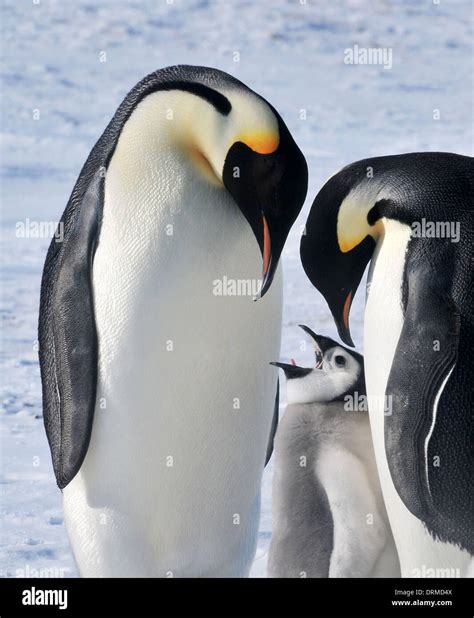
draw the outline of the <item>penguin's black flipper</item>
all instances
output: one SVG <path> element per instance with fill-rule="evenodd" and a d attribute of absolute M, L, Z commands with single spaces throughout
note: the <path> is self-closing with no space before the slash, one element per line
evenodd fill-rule
<path fill-rule="evenodd" d="M 277 385 L 276 394 L 273 417 L 270 432 L 267 448 L 265 462 L 265 467 L 273 454 L 274 439 L 278 425 L 279 417 L 279 379 L 277 379 Z"/>
<path fill-rule="evenodd" d="M 43 410 L 45 427 L 52 455 L 53 465 L 58 486 L 63 489 L 77 473 L 85 457 L 90 440 L 96 397 L 98 353 L 97 335 L 94 316 L 91 275 L 93 257 L 98 236 L 103 203 L 104 181 L 102 170 L 89 161 L 74 189 L 60 223 L 63 238 L 60 243 L 53 238 L 44 267 L 41 291 L 39 326 L 39 352 L 43 392 Z"/>
<path fill-rule="evenodd" d="M 385 446 L 388 463 L 394 485 L 406 507 L 423 522 L 434 537 L 460 546 L 474 554 L 474 526 L 472 522 L 473 500 L 472 466 L 473 462 L 471 412 L 473 403 L 472 382 L 474 375 L 471 355 L 473 342 L 472 315 L 460 309 L 452 294 L 453 285 L 452 276 L 447 265 L 427 265 L 424 259 L 425 266 L 411 266 L 407 263 L 404 292 L 405 316 L 403 327 L 387 384 L 385 408 L 390 411 L 385 418 Z"/>

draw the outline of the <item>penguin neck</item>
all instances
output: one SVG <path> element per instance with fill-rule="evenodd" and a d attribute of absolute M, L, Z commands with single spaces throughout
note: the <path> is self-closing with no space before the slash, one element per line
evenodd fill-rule
<path fill-rule="evenodd" d="M 128 173 L 129 178 L 137 174 L 137 165 L 153 169 L 154 177 L 158 175 L 164 161 L 172 161 L 175 170 L 174 179 L 185 177 L 191 174 L 201 178 L 204 184 L 210 184 L 224 189 L 221 175 L 224 162 L 228 139 L 225 129 L 225 119 L 212 105 L 200 98 L 189 93 L 178 90 L 153 92 L 139 103 L 122 129 L 113 157 L 123 168 L 122 173 Z"/>
<path fill-rule="evenodd" d="M 194 276 L 199 272 L 206 276 L 210 290 L 213 278 L 224 276 L 240 278 L 244 275 L 261 278 L 261 257 L 249 225 L 225 188 L 209 181 L 203 176 L 180 146 L 170 140 L 157 144 L 153 135 L 145 134 L 143 139 L 155 146 L 151 157 L 151 148 L 143 149 L 138 139 L 120 141 L 109 165 L 105 185 L 105 201 L 100 242 L 116 246 L 117 255 L 124 252 L 124 241 L 134 244 L 136 250 L 129 258 L 143 279 L 146 275 L 156 280 L 159 267 L 180 271 L 180 279 L 176 278 L 176 286 L 185 285 L 187 274 Z M 255 265 L 255 270 L 249 271 L 249 264 Z"/>
<path fill-rule="evenodd" d="M 303 378 L 297 378 L 288 380 L 286 389 L 288 402 L 289 405 L 320 404 L 327 404 L 333 401 L 341 400 L 345 394 L 350 393 L 354 385 L 354 376 L 343 371 L 339 372 L 333 371 L 315 370 Z"/>
<path fill-rule="evenodd" d="M 195 294 L 207 303 L 212 299 L 213 282 L 224 277 L 237 280 L 258 280 L 261 276 L 261 256 L 250 227 L 228 191 L 221 184 L 209 182 L 193 162 L 179 138 L 184 127 L 177 130 L 173 127 L 186 111 L 178 107 L 168 107 L 176 101 L 171 92 L 157 92 L 142 101 L 125 125 L 109 164 L 105 181 L 104 205 L 100 239 L 95 261 L 106 251 L 120 261 L 122 278 L 128 282 L 127 297 L 131 307 L 139 303 L 145 289 L 147 302 L 167 303 L 167 296 L 162 293 L 167 281 L 173 292 L 173 298 L 188 302 Z M 216 113 L 209 104 L 186 93 L 177 103 L 184 105 L 182 99 L 192 100 L 203 114 Z M 173 112 L 173 120 L 167 120 L 166 111 Z M 129 306 L 127 315 L 133 314 Z M 203 294 L 208 289 L 209 295 Z"/>
<path fill-rule="evenodd" d="M 343 239 L 341 247 L 346 251 L 355 247 L 367 236 L 372 236 L 377 246 L 383 241 L 386 226 L 388 221 L 409 223 L 407 212 L 403 200 L 403 192 L 385 170 L 372 177 L 366 178 L 353 186 L 341 203 L 337 218 L 337 237 Z M 349 230 L 349 233 L 344 233 L 344 230 Z"/>

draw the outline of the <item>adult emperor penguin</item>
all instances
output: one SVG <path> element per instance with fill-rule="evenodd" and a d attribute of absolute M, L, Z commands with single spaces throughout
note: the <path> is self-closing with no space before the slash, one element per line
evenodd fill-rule
<path fill-rule="evenodd" d="M 328 337 L 317 335 L 307 326 L 301 326 L 312 338 L 315 349 L 316 367 L 304 368 L 295 364 L 273 363 L 284 370 L 286 377 L 287 408 L 276 432 L 274 454 L 272 538 L 269 553 L 269 576 L 277 577 L 400 577 L 398 558 L 385 509 L 376 466 L 369 425 L 362 356 Z"/>
<path fill-rule="evenodd" d="M 281 324 L 281 280 L 276 268 L 286 237 L 303 204 L 307 188 L 307 163 L 278 113 L 270 104 L 239 81 L 216 69 L 180 65 L 152 73 L 130 91 L 89 155 L 63 214 L 64 242 L 52 242 L 45 263 L 41 295 L 39 334 L 45 424 L 58 485 L 63 489 L 65 522 L 79 571 L 84 576 L 246 576 L 254 554 L 258 527 L 261 478 L 271 431 L 277 381 L 269 362 L 278 354 Z M 263 263 L 262 297 L 275 284 L 264 298 L 254 303 L 255 286 L 228 285 L 261 280 Z"/>
<path fill-rule="evenodd" d="M 433 152 L 377 157 L 353 163 L 332 177 L 316 195 L 301 243 L 301 257 L 306 274 L 328 302 L 343 340 L 352 345 L 349 327 L 349 308 L 367 264 L 371 260 L 364 324 L 365 369 L 371 425 L 382 488 L 401 563 L 402 576 L 465 576 L 474 550 L 472 412 L 474 401 L 474 364 L 471 359 L 474 342 L 474 281 L 473 158 L 454 154 Z"/>

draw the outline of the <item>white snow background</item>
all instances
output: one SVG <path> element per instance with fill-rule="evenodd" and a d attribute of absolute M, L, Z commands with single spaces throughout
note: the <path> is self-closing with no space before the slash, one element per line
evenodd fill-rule
<path fill-rule="evenodd" d="M 108 1 L 2 0 L 2 121 L 1 315 L 3 327 L 1 358 L 1 499 L 0 576 L 14 577 L 53 567 L 66 576 L 77 576 L 63 524 L 60 492 L 56 487 L 43 425 L 36 337 L 40 276 L 49 238 L 20 238 L 15 234 L 18 221 L 58 221 L 85 159 L 128 90 L 147 73 L 168 65 L 183 63 L 215 66 L 238 77 L 277 107 L 307 158 L 310 174 L 309 198 L 289 237 L 284 255 L 285 294 L 282 359 L 294 356 L 303 363 L 313 361 L 310 349 L 300 350 L 304 338 L 297 325 L 302 322 L 323 333 L 335 336 L 335 328 L 324 301 L 307 280 L 299 261 L 299 238 L 313 198 L 326 179 L 347 163 L 364 157 L 412 151 L 439 150 L 472 154 L 472 7 L 470 0 L 349 0 L 343 1 L 289 0 L 202 0 Z M 259 543 L 252 576 L 265 576 L 266 556 L 271 534 L 271 488 L 272 464 L 265 470 Z M 394 66 L 344 64 L 344 49 L 354 46 L 392 48 Z M 360 348 L 364 293 L 359 292 L 352 311 L 352 330 Z M 106 52 L 106 62 L 101 62 L 101 52 Z"/>

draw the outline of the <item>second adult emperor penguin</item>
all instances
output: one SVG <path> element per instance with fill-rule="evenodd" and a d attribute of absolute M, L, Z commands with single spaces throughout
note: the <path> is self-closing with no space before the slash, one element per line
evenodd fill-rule
<path fill-rule="evenodd" d="M 465 576 L 474 550 L 474 523 L 473 450 L 474 364 L 471 357 L 474 344 L 474 208 L 473 204 L 474 168 L 472 157 L 434 152 L 378 157 L 353 163 L 331 178 L 318 193 L 312 206 L 301 245 L 302 264 L 311 281 L 326 298 L 344 341 L 350 344 L 349 309 L 367 263 L 371 260 L 364 325 L 365 367 L 371 426 L 380 478 L 404 576 Z"/>
<path fill-rule="evenodd" d="M 79 571 L 84 576 L 247 576 L 255 550 L 259 516 L 261 478 L 271 431 L 277 381 L 269 362 L 279 353 L 281 322 L 281 283 L 277 265 L 286 237 L 303 204 L 307 188 L 307 165 L 278 112 L 260 96 L 229 75 L 211 68 L 176 66 L 152 73 L 129 92 L 87 159 L 63 215 L 64 242 L 51 242 L 43 273 L 39 331 L 45 424 L 58 485 L 63 489 L 65 522 Z M 253 302 L 261 280 L 260 301 Z"/>
<path fill-rule="evenodd" d="M 311 368 L 300 367 L 295 364 L 272 363 L 284 370 L 287 379 L 286 390 L 288 404 L 275 436 L 272 518 L 272 538 L 269 552 L 268 569 L 270 577 L 400 577 L 399 563 L 384 504 L 377 472 L 369 424 L 364 377 L 363 357 L 328 337 L 317 335 L 305 325 L 301 327 L 311 336 L 315 348 L 316 366 Z"/>

